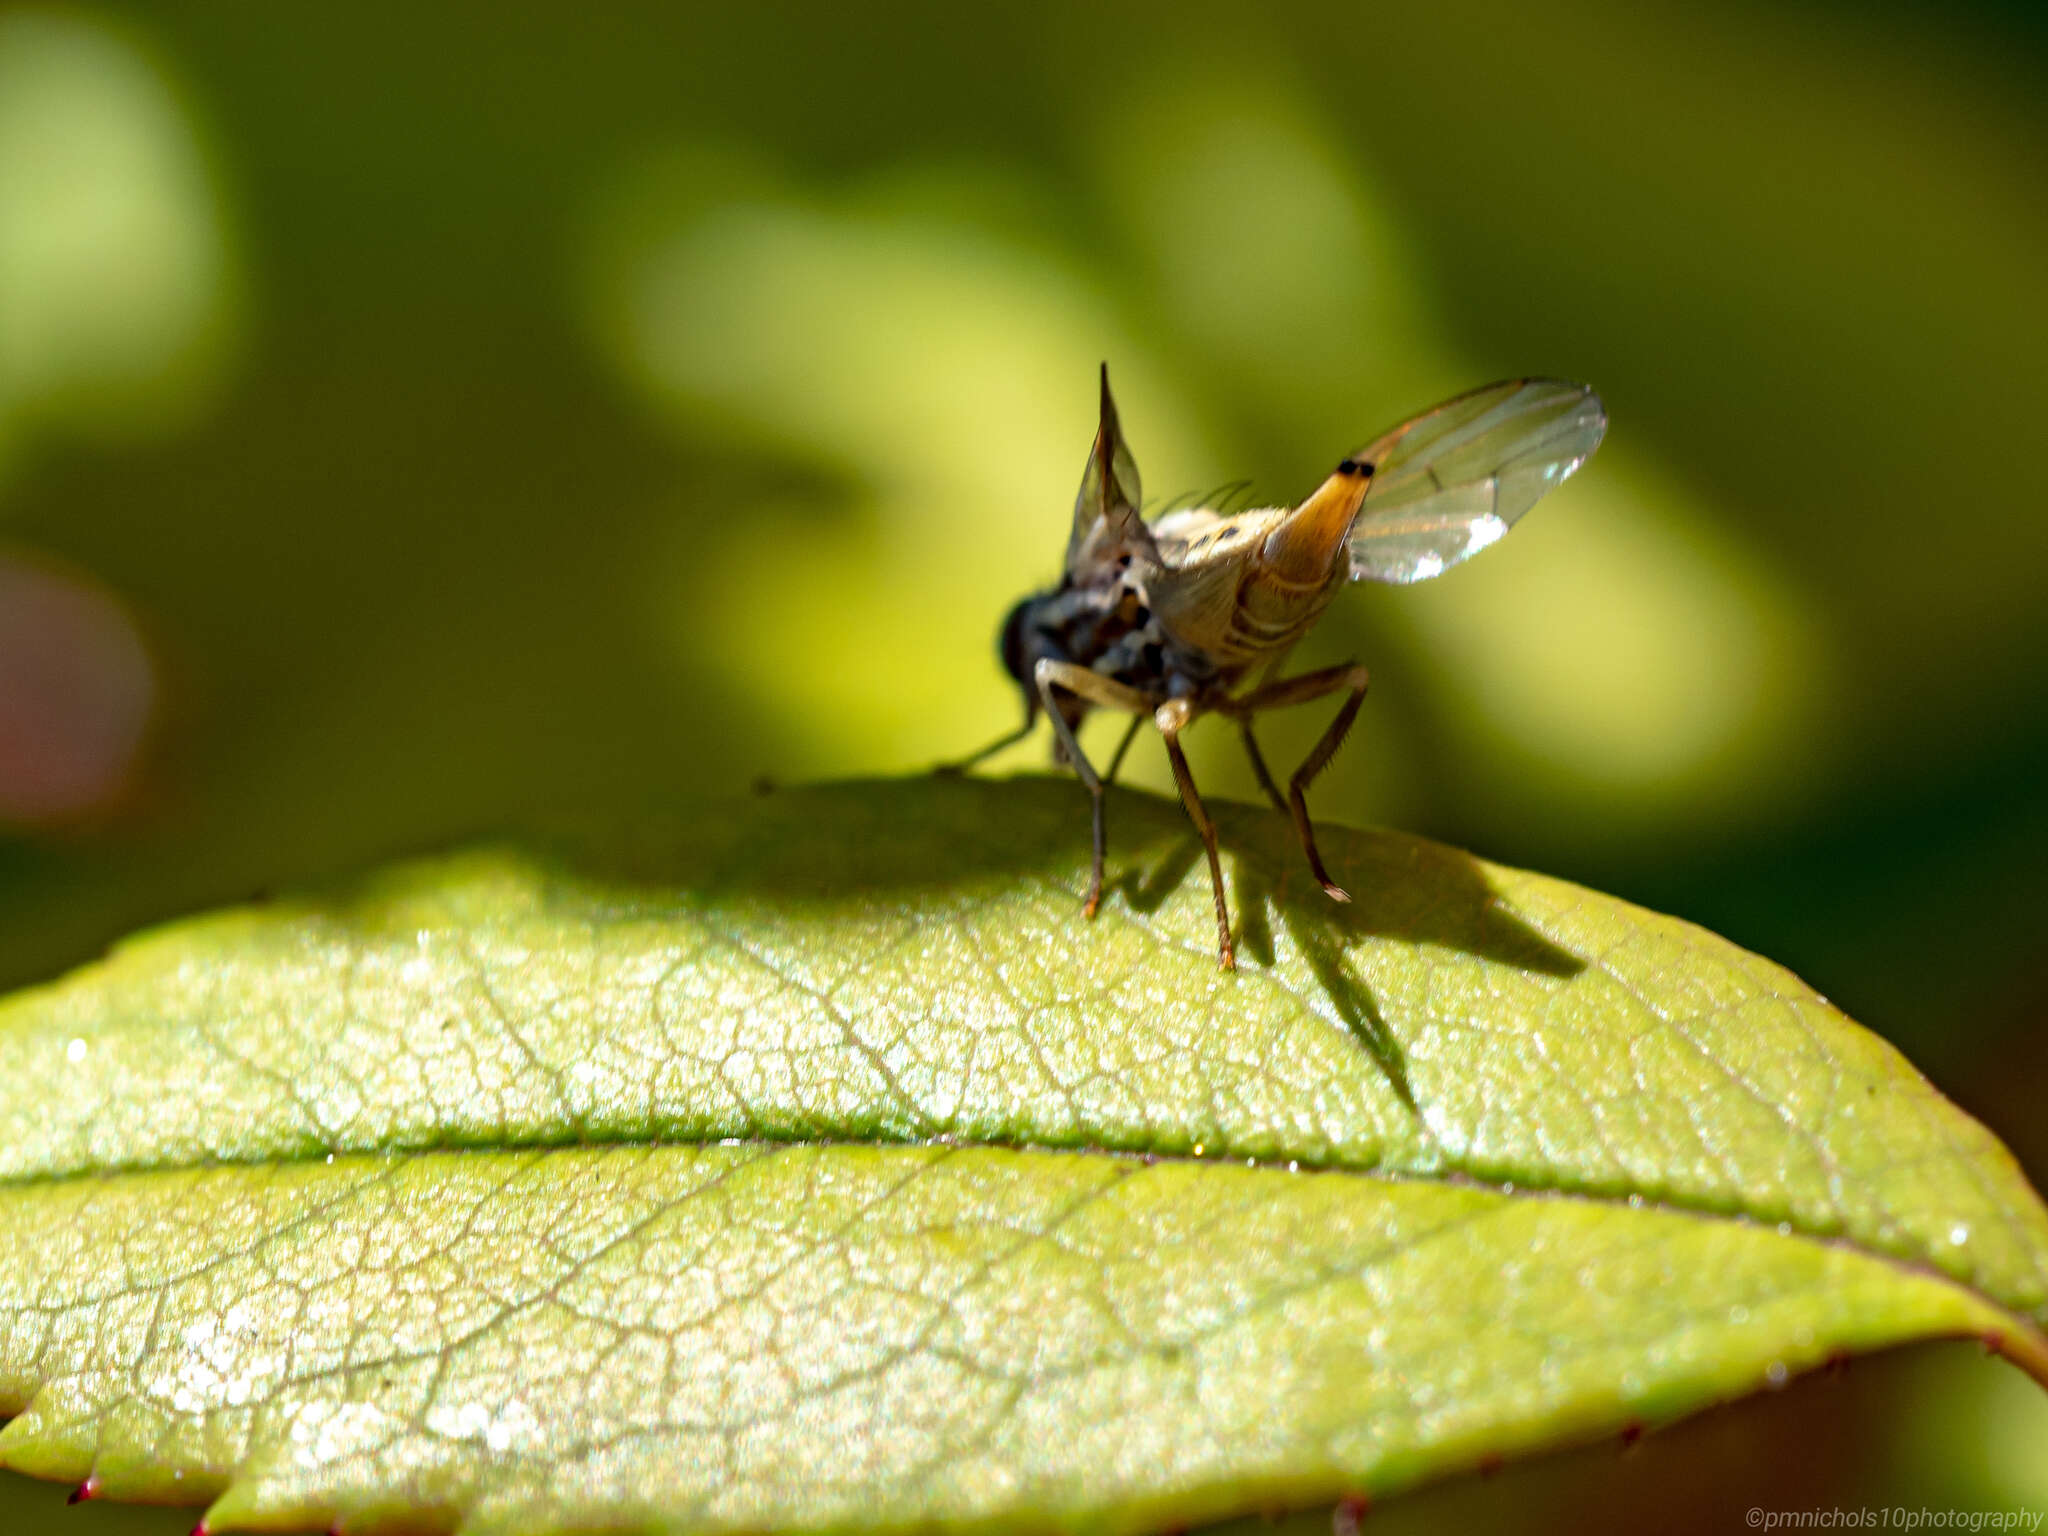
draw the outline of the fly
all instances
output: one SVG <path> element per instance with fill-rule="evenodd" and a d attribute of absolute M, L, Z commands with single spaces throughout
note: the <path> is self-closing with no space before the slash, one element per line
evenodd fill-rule
<path fill-rule="evenodd" d="M 1061 582 L 1014 605 L 1000 629 L 1000 658 L 1024 694 L 1023 726 L 956 766 L 963 769 L 1028 734 L 1042 709 L 1052 722 L 1060 756 L 1073 767 L 1092 797 L 1092 868 L 1083 913 L 1092 920 L 1100 904 L 1105 862 L 1104 790 L 1147 716 L 1160 732 L 1186 809 L 1202 839 L 1212 880 L 1222 968 L 1234 970 L 1234 951 L 1215 828 L 1193 781 L 1179 737 L 1201 715 L 1234 720 L 1261 789 L 1295 827 L 1310 869 L 1330 899 L 1351 899 L 1324 869 L 1308 811 L 1305 790 L 1341 746 L 1368 691 L 1368 672 L 1355 662 L 1285 678 L 1278 675 L 1287 656 L 1349 580 L 1407 584 L 1432 578 L 1497 541 L 1534 502 L 1568 478 L 1598 448 L 1607 422 L 1598 396 L 1585 385 L 1535 377 L 1489 384 L 1423 412 L 1345 459 L 1300 506 L 1233 512 L 1194 507 L 1143 520 L 1139 473 L 1121 430 L 1103 365 L 1098 431 L 1082 477 Z M 1335 695 L 1344 703 L 1281 794 L 1252 730 L 1257 714 Z M 1080 748 L 1075 729 L 1094 707 L 1134 716 L 1105 773 L 1098 773 Z"/>

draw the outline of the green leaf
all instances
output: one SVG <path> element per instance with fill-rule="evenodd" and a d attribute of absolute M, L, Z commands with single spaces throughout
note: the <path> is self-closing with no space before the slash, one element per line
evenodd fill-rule
<path fill-rule="evenodd" d="M 783 792 L 612 842 L 583 835 L 544 853 L 489 850 L 392 869 L 338 894 L 200 918 L 143 935 L 71 977 L 0 1004 L 0 1354 L 0 1463 L 123 1497 L 215 1502 L 211 1528 L 437 1523 L 487 1533 L 626 1525 L 718 1530 L 1145 1529 L 1393 1490 L 1501 1456 L 1659 1423 L 1841 1355 L 1926 1336 L 1977 1335 L 2048 1380 L 2048 1213 L 2002 1147 L 1897 1056 L 1786 972 L 1684 923 L 1408 837 L 1327 828 L 1323 848 L 1352 905 L 1322 896 L 1279 817 L 1220 806 L 1243 969 L 1220 974 L 1200 848 L 1175 804 L 1124 793 L 1111 803 L 1112 894 L 1095 924 L 1081 920 L 1086 801 L 1072 782 L 935 780 Z"/>

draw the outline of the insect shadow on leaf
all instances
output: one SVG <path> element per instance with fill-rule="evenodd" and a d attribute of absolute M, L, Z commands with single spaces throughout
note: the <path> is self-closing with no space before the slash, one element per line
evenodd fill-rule
<path fill-rule="evenodd" d="M 920 890 L 1004 888 L 1031 874 L 1067 890 L 1082 811 L 1063 780 L 1028 777 L 1004 782 L 958 777 L 917 780 L 881 780 L 791 789 L 752 803 L 744 816 L 606 819 L 555 842 L 559 857 L 579 874 L 611 885 L 607 900 L 628 907 L 673 905 L 679 879 L 699 902 L 725 892 L 815 916 L 846 908 L 918 906 Z M 1361 971 L 1358 952 L 1374 939 L 1453 950 L 1526 972 L 1568 979 L 1587 963 L 1500 907 L 1480 861 L 1461 851 L 1400 835 L 1326 828 L 1331 873 L 1351 894 L 1350 902 L 1332 902 L 1303 858 L 1289 819 L 1263 806 L 1218 801 L 1212 815 L 1235 899 L 1236 931 L 1249 961 L 1265 970 L 1279 967 L 1281 934 L 1312 975 L 1323 999 L 1410 1111 L 1418 1111 L 1402 1043 L 1403 1019 L 1387 1017 Z M 1152 919 L 1179 896 L 1204 905 L 1205 848 L 1175 807 L 1140 792 L 1110 788 L 1115 817 L 1144 841 L 1145 855 L 1119 859 L 1108 907 Z"/>
<path fill-rule="evenodd" d="M 1270 969 L 1278 964 L 1277 926 L 1314 975 L 1323 997 L 1410 1112 L 1420 1113 L 1401 1040 L 1351 958 L 1363 941 L 1376 938 L 1456 949 L 1495 963 L 1566 979 L 1583 971 L 1587 962 L 1500 908 L 1479 861 L 1457 850 L 1403 839 L 1397 846 L 1405 856 L 1400 862 L 1360 859 L 1347 842 L 1336 871 L 1354 895 L 1348 904 L 1331 903 L 1300 865 L 1286 827 L 1261 808 L 1223 803 L 1214 808 L 1219 841 L 1232 860 L 1231 878 L 1243 954 L 1256 965 Z M 1193 834 L 1174 841 L 1147 869 L 1126 871 L 1116 888 L 1132 910 L 1150 917 L 1194 874 L 1203 852 Z"/>
<path fill-rule="evenodd" d="M 1158 911 L 1165 902 L 1185 881 L 1202 857 L 1202 845 L 1192 834 L 1177 841 L 1148 869 L 1130 869 L 1119 879 L 1117 889 L 1130 909 L 1148 916 Z"/>

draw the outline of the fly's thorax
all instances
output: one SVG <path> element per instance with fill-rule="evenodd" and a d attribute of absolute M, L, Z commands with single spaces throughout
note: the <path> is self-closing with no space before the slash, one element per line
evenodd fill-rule
<path fill-rule="evenodd" d="M 1239 613 L 1239 592 L 1255 564 L 1266 535 L 1287 515 L 1283 509 L 1255 509 L 1226 516 L 1204 509 L 1171 513 L 1154 525 L 1161 556 L 1161 568 L 1148 574 L 1147 592 L 1153 614 L 1179 650 L 1228 665 L 1240 645 L 1234 633 Z"/>
<path fill-rule="evenodd" d="M 1068 581 L 1059 588 L 1024 599 L 1011 610 L 1001 633 L 1000 648 L 1006 669 L 1029 692 L 1037 661 L 1049 659 L 1073 663 L 1114 677 L 1145 666 L 1145 645 L 1158 634 L 1141 579 L 1124 567 L 1107 570 L 1095 581 Z"/>
<path fill-rule="evenodd" d="M 1235 680 L 1235 674 L 1225 675 L 1211 655 L 1179 645 L 1154 616 L 1121 636 L 1092 663 L 1095 670 L 1159 702 L 1168 698 L 1200 696 L 1216 686 Z"/>
<path fill-rule="evenodd" d="M 1224 516 L 1207 510 L 1172 514 L 1155 526 L 1164 565 L 1147 584 L 1153 610 L 1178 650 L 1205 658 L 1217 673 L 1241 672 L 1293 646 L 1324 611 L 1348 575 L 1344 538 L 1349 518 L 1332 534 L 1342 509 L 1320 493 L 1301 507 L 1257 509 Z M 1347 497 L 1354 517 L 1358 498 Z"/>

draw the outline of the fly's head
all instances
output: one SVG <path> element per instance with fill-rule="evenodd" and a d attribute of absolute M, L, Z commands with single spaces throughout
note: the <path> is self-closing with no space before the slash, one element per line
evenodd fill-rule
<path fill-rule="evenodd" d="M 1008 611 L 997 636 L 1001 663 L 1023 693 L 1028 718 L 1034 718 L 1045 702 L 1038 689 L 1036 671 L 1040 661 L 1055 661 L 1089 667 L 1102 657 L 1106 636 L 1115 629 L 1115 597 L 1112 589 L 1063 586 L 1023 598 Z M 1063 689 L 1055 689 L 1052 702 L 1070 726 L 1077 725 L 1089 708 L 1081 698 Z"/>
<path fill-rule="evenodd" d="M 1034 719 L 1042 704 L 1035 673 L 1040 660 L 1069 661 L 1079 659 L 1072 653 L 1071 610 L 1075 605 L 1074 596 L 1065 588 L 1025 596 L 1008 611 L 998 632 L 997 647 L 1001 663 L 1023 694 L 1027 719 Z M 1070 724 L 1079 713 L 1069 713 Z"/>
<path fill-rule="evenodd" d="M 1033 674 L 1040 648 L 1034 641 L 1032 633 L 1034 612 L 1043 599 L 1037 594 L 1019 600 L 1009 611 L 1003 621 L 998 634 L 998 651 L 1003 667 L 1025 693 L 1028 708 L 1032 706 L 1036 698 Z"/>

